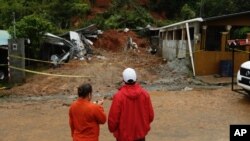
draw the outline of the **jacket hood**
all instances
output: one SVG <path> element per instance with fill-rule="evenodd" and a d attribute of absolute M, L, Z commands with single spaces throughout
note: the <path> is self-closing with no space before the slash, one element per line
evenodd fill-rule
<path fill-rule="evenodd" d="M 131 85 L 125 84 L 121 89 L 122 93 L 126 96 L 131 99 L 137 99 L 140 95 L 142 90 L 140 85 L 136 83 L 137 84 Z"/>

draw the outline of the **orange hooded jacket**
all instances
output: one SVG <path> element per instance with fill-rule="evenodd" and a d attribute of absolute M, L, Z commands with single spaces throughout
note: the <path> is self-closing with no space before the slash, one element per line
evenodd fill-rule
<path fill-rule="evenodd" d="M 79 97 L 76 101 L 71 104 L 69 111 L 69 123 L 71 130 L 71 135 L 73 139 L 73 141 L 98 141 L 99 133 L 100 127 L 99 129 L 99 124 L 104 124 L 106 121 L 106 116 L 105 114 L 102 106 L 95 104 L 87 100 L 80 98 Z"/>

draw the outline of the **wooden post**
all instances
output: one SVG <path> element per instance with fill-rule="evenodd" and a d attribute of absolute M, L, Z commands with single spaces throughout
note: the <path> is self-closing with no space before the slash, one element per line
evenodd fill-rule
<path fill-rule="evenodd" d="M 246 50 L 249 54 L 249 59 L 250 59 L 250 53 L 249 53 L 250 51 L 250 46 L 248 46 L 250 45 L 246 46 L 245 50 L 246 48 Z M 247 33 L 247 35 L 246 40 L 247 38 L 249 43 L 250 41 L 250 33 Z"/>
<path fill-rule="evenodd" d="M 208 26 L 204 25 L 202 27 L 202 33 L 201 37 L 202 37 L 201 41 L 201 45 L 200 49 L 203 50 L 204 49 L 205 51 L 206 37 L 206 33 L 207 27 Z"/>
<path fill-rule="evenodd" d="M 221 32 L 221 51 L 224 52 L 225 52 L 226 42 L 227 44 L 227 38 L 228 32 Z"/>

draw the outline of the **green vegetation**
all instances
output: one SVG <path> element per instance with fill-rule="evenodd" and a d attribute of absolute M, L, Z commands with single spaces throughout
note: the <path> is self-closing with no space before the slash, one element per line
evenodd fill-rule
<path fill-rule="evenodd" d="M 244 27 L 234 30 L 234 32 L 232 34 L 232 38 L 244 39 L 247 38 L 247 33 L 250 33 L 250 27 Z"/>
<path fill-rule="evenodd" d="M 56 29 L 51 22 L 38 15 L 33 14 L 33 15 L 24 16 L 20 21 L 16 22 L 15 26 L 16 28 L 16 37 L 19 38 L 29 38 L 31 41 L 31 45 L 26 47 L 33 52 L 33 55 L 38 55 L 39 53 L 39 47 L 42 35 L 47 32 L 51 32 L 56 31 Z M 14 32 L 13 34 L 14 28 L 14 26 L 10 26 L 9 31 L 13 36 Z M 34 58 L 38 58 L 38 56 L 33 56 Z"/>
<path fill-rule="evenodd" d="M 177 21 L 198 17 L 209 17 L 227 14 L 249 10 L 250 5 L 250 1 L 246 0 L 169 0 L 149 0 L 149 3 L 145 5 L 140 5 L 138 0 L 113 0 L 109 8 L 104 13 L 98 14 L 93 18 L 89 19 L 88 16 L 91 12 L 91 8 L 96 1 L 82 0 L 73 0 L 69 1 L 59 0 L 28 0 L 30 1 L 22 0 L 0 0 L 1 5 L 0 6 L 0 29 L 13 29 L 13 21 L 15 18 L 18 37 L 27 37 L 32 38 L 33 36 L 38 39 L 34 34 L 38 35 L 38 32 L 29 32 L 40 25 L 35 31 L 40 30 L 39 34 L 45 32 L 59 33 L 71 29 L 80 28 L 92 24 L 97 24 L 99 28 L 103 29 L 118 28 L 123 28 L 127 27 L 129 28 L 144 27 L 149 24 L 153 25 L 160 26 Z M 156 20 L 151 16 L 150 12 L 155 12 L 165 16 L 166 20 Z M 33 25 L 36 23 L 28 22 L 26 18 L 35 20 L 34 17 L 38 17 L 38 25 Z M 81 23 L 76 26 L 72 23 L 73 19 L 76 19 Z M 44 24 L 49 26 L 39 27 Z"/>
<path fill-rule="evenodd" d="M 188 17 L 183 15 L 187 14 L 192 17 L 194 12 L 197 18 L 198 17 L 209 17 L 222 15 L 239 12 L 245 11 L 249 11 L 250 4 L 250 0 L 149 0 L 150 2 L 149 9 L 155 11 L 160 12 L 164 12 L 167 18 L 172 20 L 173 19 L 184 19 Z M 188 13 L 183 13 L 185 11 Z"/>

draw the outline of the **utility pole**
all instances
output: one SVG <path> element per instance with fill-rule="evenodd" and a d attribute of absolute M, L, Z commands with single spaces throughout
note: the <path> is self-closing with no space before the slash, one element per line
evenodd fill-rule
<path fill-rule="evenodd" d="M 13 12 L 13 21 L 14 33 L 14 39 L 16 39 L 16 28 L 15 25 L 16 27 L 15 16 L 15 12 Z"/>
<path fill-rule="evenodd" d="M 204 1 L 206 0 L 201 0 L 200 9 L 200 17 L 203 17 L 204 9 Z"/>

